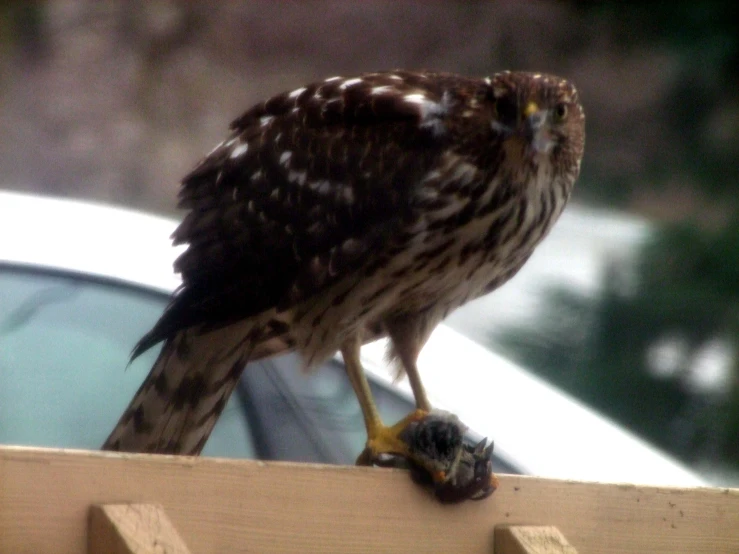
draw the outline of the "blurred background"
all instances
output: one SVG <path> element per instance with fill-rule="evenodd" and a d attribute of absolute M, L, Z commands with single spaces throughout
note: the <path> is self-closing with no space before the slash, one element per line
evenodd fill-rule
<path fill-rule="evenodd" d="M 179 179 L 222 138 L 229 122 L 256 101 L 313 80 L 379 69 L 426 68 L 480 76 L 508 68 L 556 73 L 575 81 L 588 116 L 586 155 L 572 206 L 541 251 L 515 280 L 535 282 L 537 295 L 496 294 L 456 313 L 451 325 L 515 360 L 690 464 L 716 483 L 739 484 L 739 58 L 739 9 L 731 2 L 623 3 L 619 2 L 347 1 L 321 2 L 93 1 L 0 2 L 0 188 L 106 202 L 175 215 Z"/>

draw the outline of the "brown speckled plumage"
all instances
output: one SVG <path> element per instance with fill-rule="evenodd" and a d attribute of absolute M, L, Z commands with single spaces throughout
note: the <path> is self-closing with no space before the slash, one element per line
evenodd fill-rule
<path fill-rule="evenodd" d="M 505 72 L 486 79 L 471 79 L 449 74 L 397 71 L 328 79 L 274 97 L 250 109 L 231 125 L 231 134 L 183 180 L 179 205 L 188 212 L 172 238 L 188 247 L 175 264 L 184 281 L 156 326 L 138 343 L 136 355 L 161 341 L 165 343 L 157 363 L 103 447 L 111 450 L 199 453 L 246 362 L 296 349 L 310 368 L 342 348 L 388 334 L 401 367 L 414 377 L 416 356 L 435 326 L 453 309 L 500 286 L 517 272 L 560 215 L 579 172 L 584 143 L 584 116 L 573 85 L 554 76 Z"/>

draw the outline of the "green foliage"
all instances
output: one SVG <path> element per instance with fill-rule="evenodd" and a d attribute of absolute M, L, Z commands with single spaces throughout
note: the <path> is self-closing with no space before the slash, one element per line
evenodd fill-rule
<path fill-rule="evenodd" d="M 701 390 L 690 385 L 686 377 L 696 354 L 713 340 L 728 339 L 739 353 L 739 224 L 738 220 L 715 232 L 705 232 L 687 223 L 659 230 L 637 256 L 635 286 L 628 286 L 628 268 L 613 265 L 600 294 L 594 299 L 568 289 L 553 289 L 543 312 L 552 315 L 541 320 L 535 329 L 508 329 L 494 339 L 523 364 L 686 461 L 706 461 L 739 467 L 739 365 L 734 361 L 734 379 L 728 390 Z M 673 374 L 660 376 L 650 364 L 650 354 L 660 342 L 674 338 L 683 350 Z"/>
<path fill-rule="evenodd" d="M 640 47 L 646 44 L 664 46 L 679 51 L 685 63 L 691 66 L 706 68 L 726 77 L 739 75 L 739 36 L 736 31 L 739 20 L 739 5 L 733 2 L 719 1 L 683 1 L 672 2 L 607 2 L 575 1 L 575 5 L 587 16 L 608 20 L 615 30 L 617 39 L 626 48 Z"/>
<path fill-rule="evenodd" d="M 41 2 L 24 2 L 16 0 L 0 0 L 0 48 L 9 48 L 18 49 L 27 60 L 33 60 L 43 54 L 47 48 L 47 38 L 44 27 L 45 5 Z"/>
<path fill-rule="evenodd" d="M 582 18 L 609 31 L 614 48 L 610 55 L 617 63 L 619 59 L 648 57 L 654 55 L 665 56 L 667 66 L 654 66 L 655 78 L 664 80 L 663 90 L 658 99 L 645 99 L 645 103 L 651 103 L 650 127 L 657 130 L 662 144 L 650 146 L 649 160 L 639 168 L 643 186 L 658 188 L 678 183 L 695 187 L 701 196 L 731 203 L 739 210 L 736 193 L 739 177 L 735 161 L 739 153 L 739 135 L 736 131 L 736 111 L 739 100 L 736 84 L 739 72 L 739 4 L 732 2 L 703 1 L 655 2 L 607 2 L 575 1 L 574 5 Z M 588 160 L 587 152 L 583 173 L 591 172 L 600 185 L 582 193 L 591 202 L 627 206 L 637 189 L 633 185 L 633 174 L 624 185 L 621 174 L 611 166 L 603 172 L 598 160 Z M 640 106 L 633 106 L 633 113 L 638 113 Z M 628 82 L 631 76 L 624 74 L 623 78 Z M 632 87 L 638 87 L 640 82 L 632 82 Z"/>
<path fill-rule="evenodd" d="M 667 283 L 680 294 L 691 292 L 708 302 L 713 301 L 722 303 L 727 301 L 734 305 L 739 304 L 739 217 L 736 217 L 716 232 L 707 232 L 688 222 L 683 222 L 658 231 L 655 237 L 645 248 L 640 258 L 641 272 L 644 279 L 643 287 L 645 291 L 652 293 L 661 291 Z"/>

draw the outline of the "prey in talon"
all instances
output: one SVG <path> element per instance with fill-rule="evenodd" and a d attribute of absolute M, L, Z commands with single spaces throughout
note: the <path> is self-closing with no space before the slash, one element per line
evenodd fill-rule
<path fill-rule="evenodd" d="M 172 239 L 186 248 L 174 264 L 183 281 L 156 325 L 134 347 L 134 357 L 162 342 L 160 356 L 103 446 L 107 450 L 199 455 L 247 363 L 295 351 L 307 372 L 340 351 L 363 415 L 368 441 L 357 463 L 370 463 L 385 456 L 405 456 L 421 476 L 428 473 L 440 499 L 479 498 L 495 487 L 489 464 L 491 447 L 459 447 L 449 427 L 449 449 L 430 450 L 412 434 L 425 428 L 432 438 L 438 432 L 417 366 L 418 355 L 436 326 L 454 309 L 501 286 L 516 274 L 560 217 L 578 176 L 584 148 L 584 113 L 573 83 L 548 74 L 503 71 L 482 79 L 429 71 L 397 70 L 327 78 L 283 92 L 253 106 L 231 124 L 227 136 L 182 180 L 178 205 L 186 212 Z M 359 358 L 362 344 L 383 337 L 389 338 L 392 356 L 409 380 L 417 410 L 393 426 L 381 421 Z"/>
<path fill-rule="evenodd" d="M 487 444 L 486 438 L 474 445 L 467 444 L 463 436 L 467 429 L 454 414 L 434 410 L 428 414 L 414 413 L 399 423 L 401 443 L 396 446 L 392 454 L 386 451 L 376 458 L 372 458 L 368 448 L 363 452 L 362 465 L 373 465 L 409 469 L 414 480 L 420 484 L 431 487 L 436 497 L 443 503 L 453 503 L 469 499 L 480 500 L 492 494 L 498 486 L 498 481 L 492 470 L 493 443 Z"/>
<path fill-rule="evenodd" d="M 464 439 L 466 429 L 455 415 L 443 412 L 431 412 L 428 416 L 410 425 L 403 431 L 402 436 L 408 447 L 408 460 L 414 480 L 420 483 L 430 485 L 439 500 L 446 503 L 458 502 L 466 499 L 481 500 L 494 492 L 498 485 L 497 479 L 492 472 L 492 464 L 493 442 L 486 446 L 488 439 L 483 439 L 474 446 L 467 444 Z"/>

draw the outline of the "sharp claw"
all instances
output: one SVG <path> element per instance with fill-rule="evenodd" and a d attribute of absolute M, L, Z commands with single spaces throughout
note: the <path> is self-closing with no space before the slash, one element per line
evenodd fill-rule
<path fill-rule="evenodd" d="M 375 461 L 372 453 L 369 448 L 365 448 L 359 455 L 356 460 L 355 464 L 359 466 L 369 466 L 373 465 Z"/>
<path fill-rule="evenodd" d="M 494 448 L 494 443 L 492 440 L 489 445 L 485 449 L 482 454 L 483 457 L 487 459 L 491 459 L 492 457 L 493 452 Z"/>
<path fill-rule="evenodd" d="M 402 467 L 403 462 L 410 468 L 413 481 L 432 487 L 437 498 L 444 503 L 460 502 L 467 499 L 480 500 L 490 496 L 499 485 L 492 471 L 492 456 L 494 444 L 484 439 L 472 446 L 465 444 L 463 437 L 465 428 L 454 415 L 443 413 L 420 413 L 414 412 L 392 427 L 379 427 L 357 460 L 358 465 L 375 465 L 385 467 Z"/>

